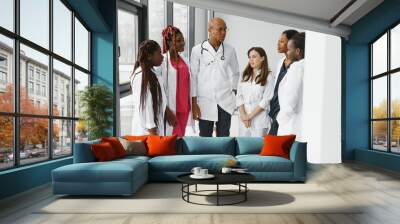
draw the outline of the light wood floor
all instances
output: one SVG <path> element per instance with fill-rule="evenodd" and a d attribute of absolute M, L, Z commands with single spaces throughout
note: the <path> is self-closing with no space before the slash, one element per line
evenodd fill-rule
<path fill-rule="evenodd" d="M 400 174 L 387 171 L 357 163 L 346 163 L 330 165 L 310 165 L 308 175 L 308 183 L 317 183 L 350 203 L 354 201 L 361 201 L 368 205 L 363 208 L 361 213 L 351 214 L 233 214 L 120 214 L 37 214 L 32 212 L 37 208 L 53 200 L 49 184 L 0 202 L 0 223 L 26 223 L 30 224 L 71 223 L 98 224 L 96 223 L 113 224 L 159 224 L 215 224 L 226 223 L 230 224 L 289 223 L 302 223 L 306 224 L 319 223 L 359 223 L 400 224 Z"/>

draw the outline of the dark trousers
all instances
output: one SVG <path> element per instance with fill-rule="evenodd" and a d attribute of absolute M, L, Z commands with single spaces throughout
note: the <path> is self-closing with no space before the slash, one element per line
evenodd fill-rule
<path fill-rule="evenodd" d="M 272 122 L 270 130 L 268 134 L 271 135 L 277 135 L 277 130 L 278 132 L 279 125 L 276 119 L 273 119 Z"/>
<path fill-rule="evenodd" d="M 218 120 L 216 123 L 216 131 L 217 137 L 226 137 L 230 135 L 231 118 L 231 114 L 230 114 L 225 111 L 219 106 L 218 107 Z M 214 126 L 214 121 L 211 121 L 199 119 L 199 124 L 200 136 L 203 137 L 212 137 L 213 130 Z"/>

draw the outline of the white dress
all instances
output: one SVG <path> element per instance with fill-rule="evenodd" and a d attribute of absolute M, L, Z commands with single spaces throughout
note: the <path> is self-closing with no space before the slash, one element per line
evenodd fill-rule
<path fill-rule="evenodd" d="M 238 90 L 236 100 L 236 104 L 239 108 L 243 104 L 247 114 L 249 114 L 258 106 L 265 110 L 258 114 L 251 120 L 251 124 L 250 128 L 246 128 L 243 122 L 239 119 L 239 136 L 245 136 L 260 137 L 265 135 L 269 131 L 270 125 L 270 119 L 268 119 L 267 115 L 269 111 L 269 101 L 273 92 L 274 80 L 274 76 L 270 74 L 268 76 L 266 85 L 262 86 L 254 81 L 249 80 L 246 82 L 242 82 L 242 75 L 240 78 L 238 84 Z M 258 70 L 257 76 L 260 72 Z"/>
<path fill-rule="evenodd" d="M 137 70 L 131 78 L 131 82 L 133 102 L 133 108 L 132 131 L 132 135 L 146 135 L 150 134 L 148 130 L 157 127 L 157 133 L 161 136 L 165 135 L 164 132 L 164 117 L 166 106 L 167 99 L 164 91 L 163 82 L 160 76 L 153 70 L 157 77 L 158 81 L 160 85 L 162 96 L 162 104 L 160 109 L 159 114 L 155 115 L 153 109 L 152 97 L 149 86 L 147 89 L 147 93 L 146 98 L 144 102 L 144 108 L 142 109 L 140 105 L 140 98 L 142 78 L 142 74 L 141 70 Z M 158 126 L 154 121 L 154 116 L 158 116 Z"/>

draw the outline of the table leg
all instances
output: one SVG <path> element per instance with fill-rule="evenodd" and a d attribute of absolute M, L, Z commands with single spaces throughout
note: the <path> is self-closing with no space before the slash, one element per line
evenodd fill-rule
<path fill-rule="evenodd" d="M 219 184 L 217 184 L 217 206 L 219 206 Z"/>
<path fill-rule="evenodd" d="M 245 201 L 247 201 L 247 191 L 248 193 L 247 185 L 247 181 L 245 184 Z"/>

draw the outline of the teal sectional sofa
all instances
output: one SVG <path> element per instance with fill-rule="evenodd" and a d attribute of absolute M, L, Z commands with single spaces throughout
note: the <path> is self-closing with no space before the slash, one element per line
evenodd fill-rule
<path fill-rule="evenodd" d="M 142 186 L 148 182 L 176 181 L 178 175 L 189 172 L 194 167 L 199 166 L 208 169 L 212 172 L 218 172 L 230 160 L 234 158 L 242 168 L 247 168 L 249 172 L 255 176 L 257 182 L 304 182 L 306 178 L 307 161 L 306 156 L 306 143 L 294 142 L 290 152 L 290 159 L 273 156 L 258 156 L 263 145 L 263 138 L 247 137 L 239 137 L 235 138 L 229 137 L 186 137 L 176 140 L 177 155 L 152 157 L 140 156 L 129 156 L 121 159 L 105 162 L 96 162 L 89 145 L 100 142 L 96 141 L 75 144 L 74 163 L 52 170 L 52 185 L 54 194 L 81 195 L 132 195 Z"/>

